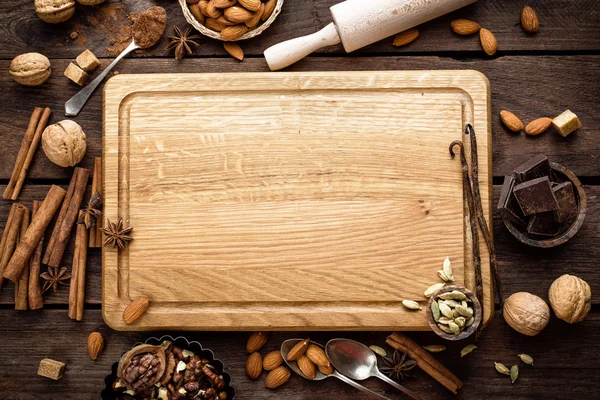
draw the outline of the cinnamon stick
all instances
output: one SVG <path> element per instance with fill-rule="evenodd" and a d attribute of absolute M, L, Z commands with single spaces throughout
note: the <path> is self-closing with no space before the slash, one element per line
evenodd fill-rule
<path fill-rule="evenodd" d="M 14 252 L 3 275 L 6 278 L 15 281 L 19 278 L 25 266 L 41 239 L 54 214 L 55 214 L 65 196 L 66 191 L 58 186 L 52 185 L 46 197 L 40 207 L 34 219 L 33 218 L 29 227 L 22 238 Z"/>
<path fill-rule="evenodd" d="M 43 297 L 40 283 L 41 261 L 43 246 L 43 236 L 39 242 L 33 254 L 30 259 L 30 272 L 28 289 L 29 307 L 32 311 L 43 307 Z M 34 199 L 32 209 L 32 219 L 35 217 L 41 204 L 42 203 Z"/>
<path fill-rule="evenodd" d="M 2 245 L 0 248 L 0 272 L 3 276 L 0 276 L 0 288 L 3 283 L 3 277 L 11 258 L 13 255 L 18 242 L 22 219 L 24 214 L 25 208 L 22 204 L 17 203 L 13 203 L 4 231 L 2 241 Z M 17 280 L 19 276 L 17 275 Z"/>
<path fill-rule="evenodd" d="M 43 263 L 53 267 L 59 267 L 71 233 L 74 224 L 77 218 L 78 214 L 87 186 L 89 175 L 89 170 L 82 168 L 75 168 L 67 194 L 57 221 L 55 225 L 43 259 Z M 70 192 L 70 198 L 68 198 Z"/>
<path fill-rule="evenodd" d="M 386 342 L 395 349 L 408 353 L 409 356 L 416 361 L 418 366 L 424 371 L 456 395 L 458 390 L 462 387 L 463 383 L 451 372 L 422 347 L 405 335 L 400 333 L 394 332 L 387 338 Z"/>
<path fill-rule="evenodd" d="M 22 166 L 19 174 L 14 188 L 12 192 L 11 199 L 15 201 L 18 197 L 28 172 L 30 166 L 40 141 L 43 132 L 46 127 L 51 114 L 51 110 L 49 108 L 45 108 L 42 115 L 37 127 L 35 131 L 35 134 L 31 143 L 24 162 Z"/>
<path fill-rule="evenodd" d="M 29 271 L 29 264 L 27 264 L 20 277 L 18 281 L 15 282 L 14 290 L 15 298 L 15 310 L 28 310 L 28 293 Z M 25 208 L 21 223 L 19 238 L 24 236 L 28 227 L 30 222 L 29 209 Z"/>
<path fill-rule="evenodd" d="M 74 256 L 72 266 L 72 274 L 69 297 L 69 318 L 81 321 L 83 316 L 85 285 L 86 264 L 88 241 L 88 232 L 84 223 L 77 223 Z M 81 210 L 79 216 L 83 217 L 83 213 Z"/>
<path fill-rule="evenodd" d="M 38 125 L 43 112 L 43 108 L 36 107 L 31 115 L 27 129 L 23 137 L 17 156 L 10 180 L 2 196 L 5 199 L 12 199 L 13 192 L 19 176 L 32 143 Z"/>
<path fill-rule="evenodd" d="M 102 195 L 102 157 L 97 157 L 94 161 L 94 167 L 91 193 L 93 195 L 98 192 Z M 103 218 L 99 217 L 96 220 L 95 225 L 90 228 L 89 237 L 89 247 L 94 248 L 102 248 L 102 234 L 101 230 L 102 226 Z"/>

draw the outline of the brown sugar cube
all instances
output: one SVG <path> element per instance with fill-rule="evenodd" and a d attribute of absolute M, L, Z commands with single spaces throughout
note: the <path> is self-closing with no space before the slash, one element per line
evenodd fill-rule
<path fill-rule="evenodd" d="M 87 72 L 83 71 L 83 70 L 73 63 L 70 63 L 64 73 L 64 75 L 74 82 L 81 86 L 84 84 L 87 79 L 88 75 Z"/>
<path fill-rule="evenodd" d="M 564 137 L 568 136 L 571 133 L 582 127 L 581 123 L 576 114 L 575 114 L 569 110 L 567 110 L 561 114 L 553 119 L 552 122 L 553 126 L 558 133 Z"/>
<path fill-rule="evenodd" d="M 87 72 L 92 71 L 100 65 L 100 61 L 96 57 L 90 50 L 86 50 L 80 54 L 76 59 L 76 61 L 80 68 Z"/>
<path fill-rule="evenodd" d="M 41 360 L 38 371 L 38 375 L 52 379 L 57 380 L 61 379 L 65 368 L 65 364 L 61 362 L 46 358 Z"/>

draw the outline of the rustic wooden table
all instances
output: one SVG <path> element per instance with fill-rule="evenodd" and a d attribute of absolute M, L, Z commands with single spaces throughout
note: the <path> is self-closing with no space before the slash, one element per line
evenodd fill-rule
<path fill-rule="evenodd" d="M 600 366 L 600 276 L 597 272 L 600 256 L 600 116 L 600 14 L 595 0 L 549 0 L 534 3 L 542 24 L 538 35 L 528 37 L 517 24 L 524 1 L 482 0 L 476 4 L 421 26 L 421 38 L 405 48 L 393 48 L 390 38 L 347 56 L 340 47 L 326 49 L 290 68 L 295 71 L 330 70 L 477 69 L 488 76 L 492 90 L 493 168 L 495 198 L 499 193 L 502 177 L 531 156 L 544 153 L 554 161 L 570 167 L 582 180 L 588 195 L 588 215 L 581 230 L 572 240 L 558 248 L 543 250 L 522 246 L 506 231 L 497 215 L 494 219 L 495 240 L 505 293 L 528 291 L 546 299 L 550 283 L 564 273 L 576 274 L 592 286 L 592 312 L 585 321 L 572 327 L 553 316 L 547 329 L 536 338 L 524 337 L 509 328 L 498 313 L 479 341 L 479 349 L 463 360 L 458 353 L 464 344 L 452 344 L 438 357 L 466 383 L 459 396 L 466 399 L 580 398 L 600 396 L 598 373 Z M 135 342 L 143 340 L 151 334 L 114 332 L 103 323 L 101 308 L 101 253 L 96 248 L 89 253 L 85 321 L 77 323 L 67 319 L 68 289 L 46 296 L 44 310 L 29 312 L 14 312 L 12 286 L 6 286 L 0 293 L 0 399 L 98 399 L 112 363 Z M 2 101 L 0 108 L 0 192 L 8 182 L 20 142 L 34 106 L 52 107 L 54 122 L 63 119 L 63 103 L 80 89 L 62 76 L 65 66 L 87 47 L 109 64 L 109 38 L 118 37 L 119 24 L 127 15 L 158 3 L 167 9 L 169 25 L 186 26 L 177 1 L 108 1 L 98 8 L 78 6 L 75 17 L 61 25 L 47 25 L 35 16 L 31 0 L 1 1 L 0 7 L 0 86 Z M 316 31 L 329 22 L 328 8 L 337 0 L 288 0 L 275 24 L 261 36 L 243 44 L 247 59 L 241 63 L 227 56 L 218 42 L 202 38 L 194 56 L 177 63 L 165 50 L 166 37 L 152 49 L 122 61 L 117 68 L 120 73 L 268 71 L 261 51 L 277 42 Z M 244 374 L 246 333 L 189 333 L 184 334 L 213 350 L 227 365 L 240 399 L 277 398 L 297 399 L 366 398 L 352 388 L 337 381 L 309 382 L 295 376 L 276 392 L 266 390 L 262 381 L 249 381 Z M 568 108 L 580 115 L 584 128 L 566 139 L 551 131 L 534 138 L 509 133 L 499 122 L 499 110 L 510 109 L 526 121 L 542 116 L 554 116 Z M 12 57 L 30 51 L 42 52 L 52 60 L 52 79 L 38 88 L 16 85 L 7 73 Z M 33 199 L 42 199 L 51 183 L 67 186 L 72 170 L 53 166 L 39 150 L 19 200 L 30 206 Z M 96 93 L 76 120 L 88 134 L 88 151 L 81 165 L 92 168 L 93 158 L 101 155 L 101 92 Z M 485 57 L 476 37 L 458 37 L 450 32 L 449 20 L 461 17 L 476 20 L 496 34 L 500 49 L 496 57 Z M 275 350 L 284 338 L 309 336 L 320 341 L 342 336 L 382 346 L 388 332 L 298 333 L 274 333 L 266 347 Z M 419 370 L 416 377 L 407 381 L 406 386 L 428 399 L 451 398 L 447 390 Z M 515 385 L 494 370 L 493 361 L 513 364 L 521 351 L 535 357 L 535 367 L 523 367 Z M 67 372 L 61 381 L 55 382 L 35 375 L 39 362 L 44 356 L 67 362 Z M 97 329 L 106 339 L 105 351 L 95 363 L 89 359 L 86 349 L 87 335 Z M 372 379 L 364 384 L 393 398 L 402 398 L 391 387 Z M 440 343 L 432 333 L 411 335 L 422 344 Z M 6 220 L 11 202 L 2 200 L 0 204 L 0 225 Z M 72 242 L 64 259 L 68 268 L 72 257 Z M 68 37 L 74 30 L 80 33 L 75 41 Z"/>

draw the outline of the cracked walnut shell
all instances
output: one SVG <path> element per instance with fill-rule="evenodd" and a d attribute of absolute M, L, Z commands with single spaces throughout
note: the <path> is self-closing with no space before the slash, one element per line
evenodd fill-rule
<path fill-rule="evenodd" d="M 45 56 L 39 53 L 32 52 L 19 55 L 13 59 L 10 65 L 10 74 L 17 83 L 28 86 L 37 86 L 42 84 L 51 76 L 51 67 L 49 59 Z"/>
<path fill-rule="evenodd" d="M 510 296 L 505 302 L 503 310 L 504 319 L 513 329 L 522 334 L 529 336 L 534 336 L 540 333 L 548 324 L 550 316 L 550 311 L 548 306 L 544 300 L 537 296 L 526 292 L 518 292 Z"/>
<path fill-rule="evenodd" d="M 35 10 L 39 18 L 48 23 L 55 24 L 64 22 L 71 18 L 75 11 L 75 0 L 35 0 L 34 3 Z"/>
<path fill-rule="evenodd" d="M 591 290 L 589 285 L 583 280 L 573 275 L 565 274 L 554 281 L 550 287 L 549 292 L 549 301 L 557 317 L 569 323 L 575 323 L 583 321 L 589 313 L 591 309 Z"/>
<path fill-rule="evenodd" d="M 47 126 L 42 135 L 42 146 L 45 153 L 49 160 L 58 165 L 64 167 L 69 167 L 74 166 L 80 162 L 85 154 L 87 146 L 86 143 L 86 136 L 80 125 L 73 121 L 69 120 L 64 120 L 55 124 Z"/>

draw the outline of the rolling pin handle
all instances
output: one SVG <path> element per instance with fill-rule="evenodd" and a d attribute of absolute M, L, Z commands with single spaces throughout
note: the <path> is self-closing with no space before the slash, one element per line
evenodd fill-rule
<path fill-rule="evenodd" d="M 324 47 L 335 45 L 340 43 L 340 38 L 333 22 L 323 29 L 313 34 L 289 40 L 272 46 L 265 50 L 264 54 L 269 67 L 273 71 L 282 69 L 302 59 L 315 51 Z"/>

